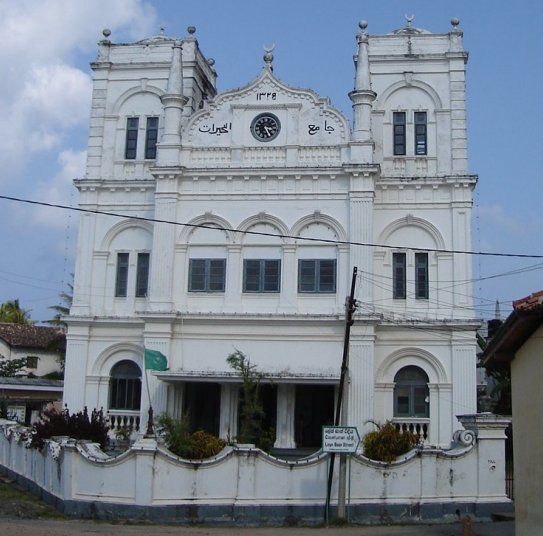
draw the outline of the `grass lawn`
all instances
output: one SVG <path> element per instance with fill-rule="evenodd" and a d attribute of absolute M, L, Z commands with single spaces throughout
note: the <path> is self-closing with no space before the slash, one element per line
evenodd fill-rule
<path fill-rule="evenodd" d="M 3 476 L 0 476 L 0 518 L 21 518 L 26 519 L 49 518 L 62 518 L 65 517 L 55 509 L 31 494 L 25 491 L 17 485 L 14 481 Z"/>

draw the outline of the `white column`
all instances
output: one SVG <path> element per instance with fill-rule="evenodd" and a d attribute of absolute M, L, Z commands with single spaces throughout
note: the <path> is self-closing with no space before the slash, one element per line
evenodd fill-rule
<path fill-rule="evenodd" d="M 277 390 L 277 415 L 275 448 L 295 448 L 295 425 L 294 421 L 295 407 L 295 390 L 296 386 L 293 384 L 279 384 Z"/>
<path fill-rule="evenodd" d="M 221 384 L 221 391 L 220 416 L 219 432 L 219 436 L 226 440 L 228 439 L 233 440 L 237 435 L 238 410 L 239 400 L 239 384 Z"/>
<path fill-rule="evenodd" d="M 183 404 L 184 394 L 184 383 L 180 382 L 178 383 L 174 383 L 169 386 L 168 392 L 167 413 L 173 418 L 179 420 L 182 418 L 184 410 Z"/>

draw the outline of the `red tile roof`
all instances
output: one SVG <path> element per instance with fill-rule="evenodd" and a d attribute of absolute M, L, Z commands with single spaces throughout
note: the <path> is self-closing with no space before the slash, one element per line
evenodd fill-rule
<path fill-rule="evenodd" d="M 521 308 L 523 309 L 532 308 L 539 305 L 543 303 L 543 290 L 535 292 L 523 298 L 513 301 L 512 304 L 514 309 Z"/>
<path fill-rule="evenodd" d="M 8 323 L 0 323 L 0 339 L 3 339 L 6 343 L 12 347 L 18 347 L 42 349 L 50 349 L 53 345 L 63 347 L 65 344 L 65 332 L 61 328 L 55 327 Z"/>
<path fill-rule="evenodd" d="M 482 358 L 484 364 L 500 362 L 509 362 L 514 359 L 517 351 L 534 333 L 543 323 L 543 291 L 538 291 L 518 300 L 513 301 L 513 310 L 506 320 L 499 328 L 483 353 Z"/>

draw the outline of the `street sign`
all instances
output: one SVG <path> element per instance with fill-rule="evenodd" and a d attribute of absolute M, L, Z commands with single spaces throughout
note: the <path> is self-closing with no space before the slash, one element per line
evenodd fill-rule
<path fill-rule="evenodd" d="M 322 448 L 323 452 L 334 453 L 355 453 L 360 442 L 360 437 L 356 427 L 344 426 L 345 427 L 337 426 L 323 426 L 322 431 Z"/>

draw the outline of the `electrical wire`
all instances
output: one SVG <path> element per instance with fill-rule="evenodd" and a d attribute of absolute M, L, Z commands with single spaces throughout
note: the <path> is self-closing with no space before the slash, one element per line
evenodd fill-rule
<path fill-rule="evenodd" d="M 0 195 L 0 199 L 40 206 L 93 214 L 110 216 L 153 223 L 160 223 L 178 226 L 207 229 L 231 232 L 239 234 L 243 234 L 292 239 L 300 241 L 307 241 L 319 243 L 328 243 L 336 245 L 344 245 L 392 249 L 413 250 L 420 252 L 428 252 L 458 254 L 516 258 L 528 258 L 543 259 L 543 254 L 526 254 L 461 250 L 418 247 L 416 248 L 396 245 L 382 244 L 368 242 L 348 241 L 321 238 L 305 237 L 259 231 L 242 230 L 227 228 L 215 225 L 197 224 L 185 222 L 179 222 L 148 217 L 131 215 L 94 209 L 76 207 L 10 196 Z"/>

